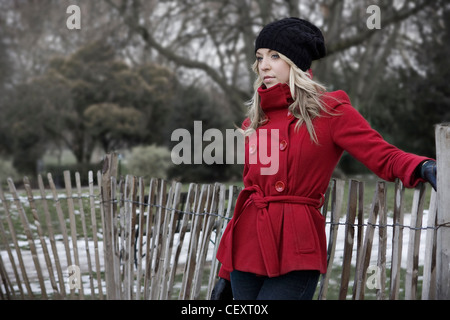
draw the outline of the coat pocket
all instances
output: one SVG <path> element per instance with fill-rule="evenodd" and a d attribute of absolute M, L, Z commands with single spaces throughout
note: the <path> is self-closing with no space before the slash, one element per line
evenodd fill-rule
<path fill-rule="evenodd" d="M 286 218 L 292 239 L 288 239 L 288 241 L 294 241 L 295 252 L 300 254 L 311 253 L 317 250 L 317 237 L 314 223 L 313 223 L 311 215 L 307 207 L 302 206 L 295 208 L 291 207 L 291 210 L 287 210 L 287 216 Z"/>

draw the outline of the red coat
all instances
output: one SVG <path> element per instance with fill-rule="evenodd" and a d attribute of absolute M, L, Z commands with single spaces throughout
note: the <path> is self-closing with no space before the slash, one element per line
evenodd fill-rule
<path fill-rule="evenodd" d="M 272 129 L 278 129 L 279 137 L 279 165 L 276 174 L 261 175 L 261 168 L 271 166 L 258 163 L 250 165 L 249 160 L 262 145 L 256 145 L 252 139 L 246 145 L 246 161 L 243 174 L 244 187 L 237 200 L 234 214 L 223 235 L 216 257 L 222 264 L 219 276 L 228 279 L 231 271 L 235 269 L 247 272 L 274 277 L 296 270 L 318 270 L 322 273 L 326 273 L 327 263 L 325 221 L 319 210 L 334 169 L 345 150 L 365 165 L 382 179 L 390 181 L 400 178 L 406 187 L 414 187 L 422 180 L 414 176 L 414 171 L 419 164 L 427 158 L 404 152 L 385 141 L 352 106 L 346 93 L 342 91 L 331 92 L 326 94 L 323 100 L 328 109 L 339 115 L 323 115 L 313 120 L 314 127 L 318 140 L 318 144 L 312 142 L 304 124 L 295 132 L 296 119 L 288 113 L 288 106 L 293 102 L 287 84 L 280 84 L 268 89 L 259 89 L 261 104 L 268 121 L 256 130 L 257 138 L 261 138 L 261 130 L 266 129 L 267 135 L 271 137 Z M 269 149 L 272 142 L 278 143 L 278 139 L 272 140 L 268 139 Z M 249 122 L 247 118 L 242 127 L 247 126 Z"/>

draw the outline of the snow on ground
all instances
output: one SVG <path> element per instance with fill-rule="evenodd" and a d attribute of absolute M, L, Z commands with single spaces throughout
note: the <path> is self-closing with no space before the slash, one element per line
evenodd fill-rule
<path fill-rule="evenodd" d="M 411 229 L 406 226 L 411 226 L 411 214 L 404 214 L 404 219 L 403 223 L 404 227 L 403 231 L 402 254 L 401 267 L 406 269 L 407 261 L 409 238 Z M 345 227 L 344 225 L 340 225 L 338 231 L 334 264 L 340 264 L 344 253 Z M 386 263 L 388 269 L 391 263 L 393 228 L 393 219 L 388 216 L 387 223 L 387 233 L 386 256 Z M 377 264 L 379 239 L 378 228 L 375 227 L 370 264 L 375 265 Z M 421 233 L 419 253 L 419 265 L 423 265 L 425 256 L 426 230 L 422 230 Z M 357 231 L 355 227 L 353 252 L 352 259 L 354 265 L 356 261 L 356 243 Z M 423 214 L 422 225 L 424 229 L 427 226 L 428 210 L 424 210 Z M 327 240 L 329 236 L 329 224 L 327 224 L 326 230 Z M 340 223 L 345 223 L 345 217 L 340 219 Z M 365 235 L 365 228 L 363 234 L 363 239 Z M 377 220 L 376 224 L 378 224 Z"/>

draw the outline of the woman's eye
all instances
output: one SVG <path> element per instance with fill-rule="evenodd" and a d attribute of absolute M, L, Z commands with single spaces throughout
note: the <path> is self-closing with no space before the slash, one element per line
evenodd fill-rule
<path fill-rule="evenodd" d="M 277 54 L 273 54 L 272 57 L 273 59 L 277 59 L 281 57 Z"/>
<path fill-rule="evenodd" d="M 263 58 L 261 57 L 256 57 L 256 60 L 259 62 L 263 60 Z"/>

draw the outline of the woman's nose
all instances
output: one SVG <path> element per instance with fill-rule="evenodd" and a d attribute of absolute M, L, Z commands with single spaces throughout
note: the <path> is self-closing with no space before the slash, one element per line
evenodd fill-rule
<path fill-rule="evenodd" d="M 262 61 L 260 63 L 261 70 L 266 70 L 270 69 L 270 63 L 268 63 L 266 59 L 262 59 Z"/>

